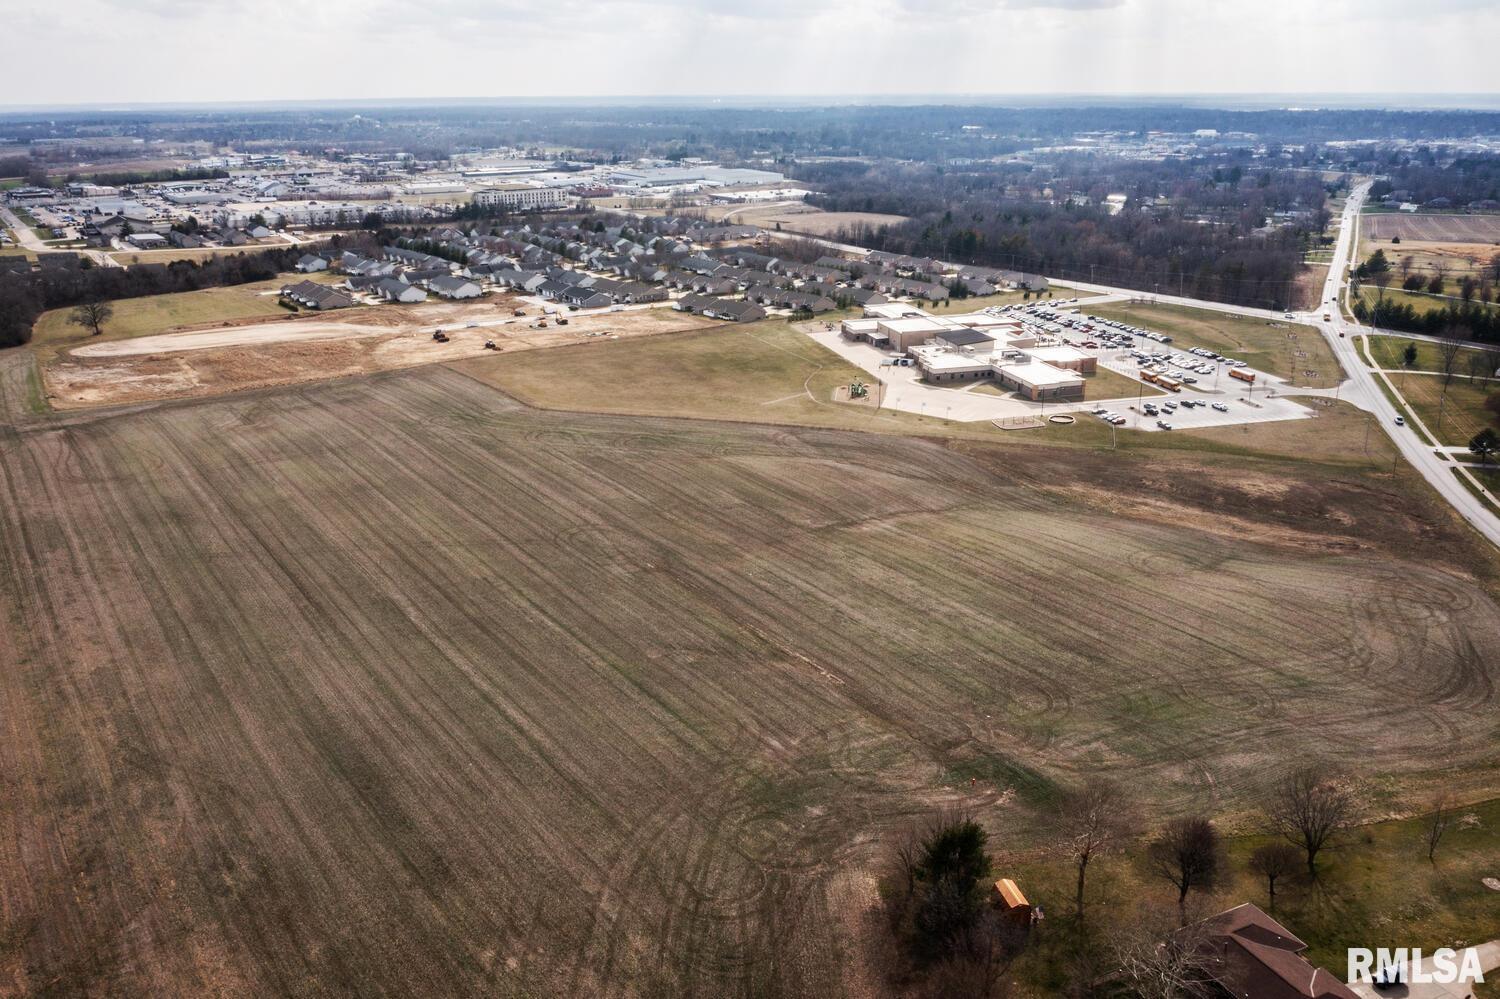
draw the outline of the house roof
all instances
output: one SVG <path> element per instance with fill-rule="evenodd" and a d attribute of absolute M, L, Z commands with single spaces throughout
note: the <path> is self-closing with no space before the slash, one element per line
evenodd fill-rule
<path fill-rule="evenodd" d="M 1210 960 L 1209 973 L 1232 995 L 1249 999 L 1356 999 L 1356 994 L 1328 971 L 1314 966 L 1299 955 L 1308 946 L 1278 922 L 1252 903 L 1246 903 L 1204 920 L 1201 926 L 1207 933 L 1207 940 L 1202 946 Z"/>

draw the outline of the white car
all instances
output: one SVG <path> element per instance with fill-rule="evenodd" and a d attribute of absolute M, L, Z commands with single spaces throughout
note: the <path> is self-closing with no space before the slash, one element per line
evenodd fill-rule
<path fill-rule="evenodd" d="M 1229 408 L 1227 404 L 1220 402 L 1215 402 L 1210 405 L 1215 410 L 1221 412 L 1228 412 Z"/>

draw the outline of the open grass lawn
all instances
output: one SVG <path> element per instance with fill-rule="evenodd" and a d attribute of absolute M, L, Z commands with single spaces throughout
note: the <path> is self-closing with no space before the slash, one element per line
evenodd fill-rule
<path fill-rule="evenodd" d="M 1312 387 L 1332 386 L 1341 378 L 1341 370 L 1321 334 L 1312 327 L 1280 321 L 1274 322 L 1176 306 L 1153 304 L 1112 304 L 1086 308 L 1088 313 L 1122 321 L 1173 336 L 1173 348 L 1200 346 L 1243 360 L 1252 367 L 1288 379 L 1294 385 Z"/>
<path fill-rule="evenodd" d="M 1401 304 L 1411 305 L 1419 314 L 1431 311 L 1440 311 L 1451 305 L 1461 307 L 1464 303 L 1456 294 L 1451 297 L 1440 296 L 1414 292 L 1408 292 L 1399 288 L 1387 288 L 1384 294 L 1386 299 Z M 1368 305 L 1373 306 L 1379 298 L 1379 289 L 1366 285 L 1359 289 L 1360 298 Z M 1476 299 L 1474 304 L 1484 304 Z M 1497 308 L 1492 302 L 1488 307 Z"/>
<path fill-rule="evenodd" d="M 1260 453 L 1296 458 L 1301 457 L 1328 463 L 1348 463 L 1357 467 L 1389 470 L 1396 455 L 1395 445 L 1380 426 L 1377 418 L 1344 402 L 1308 399 L 1318 416 L 1312 419 L 1233 425 L 1200 429 L 1182 428 L 1169 435 L 1175 439 L 1196 441 L 1203 445 L 1233 446 Z"/>
<path fill-rule="evenodd" d="M 528 410 L 450 366 L 0 431 L 0 705 L 0 904 L 0 983 L 17 994 L 877 995 L 860 955 L 884 845 L 894 828 L 945 803 L 969 807 L 992 831 L 996 847 L 1027 854 L 1059 789 L 1093 772 L 1128 780 L 1156 818 L 1202 808 L 1228 818 L 1251 811 L 1264 781 L 1291 762 L 1322 757 L 1365 776 L 1365 805 L 1387 815 L 1439 781 L 1474 800 L 1500 791 L 1494 707 L 1500 671 L 1499 568 L 1448 513 L 1394 480 L 1305 461 L 1225 460 L 791 427 Z M 1325 922 L 1332 934 L 1387 916 L 1455 934 L 1474 913 L 1461 839 L 1442 860 L 1453 884 L 1394 906 L 1383 893 L 1422 884 L 1354 852 L 1329 865 L 1360 903 Z M 710 355 L 749 350 L 741 376 L 703 386 L 738 414 L 786 376 L 826 388 L 842 377 L 762 326 L 637 341 L 686 343 L 699 353 L 646 355 L 706 371 Z M 601 366 L 568 390 L 597 401 L 628 374 L 622 352 L 560 347 L 548 361 Z"/>
<path fill-rule="evenodd" d="M 876 418 L 874 407 L 835 405 L 830 401 L 835 387 L 858 380 L 873 381 L 866 372 L 843 361 L 779 319 L 744 325 L 726 324 L 705 330 L 641 340 L 588 344 L 573 348 L 486 358 L 460 363 L 462 368 L 528 403 L 549 408 L 601 412 L 685 416 L 715 416 L 726 419 L 777 422 L 805 422 L 813 425 L 856 426 Z"/>
<path fill-rule="evenodd" d="M 1466 378 L 1454 377 L 1447 388 L 1445 401 L 1439 402 L 1443 395 L 1443 378 L 1437 375 L 1391 374 L 1392 382 L 1427 428 L 1444 445 L 1465 445 L 1485 426 L 1492 425 L 1493 417 L 1483 406 L 1485 399 L 1500 388 L 1495 382 L 1470 384 Z"/>
<path fill-rule="evenodd" d="M 1500 514 L 1500 502 L 1494 497 L 1500 497 L 1500 469 L 1493 467 L 1484 468 L 1470 467 L 1465 470 L 1471 473 L 1490 494 L 1486 497 L 1469 479 L 1460 473 L 1460 468 L 1454 467 L 1453 473 L 1467 490 L 1492 507 L 1494 513 Z M 1464 455 L 1464 459 L 1469 460 L 1472 456 Z"/>
<path fill-rule="evenodd" d="M 235 286 L 118 300 L 113 302 L 114 314 L 100 339 L 114 340 L 166 332 L 176 328 L 242 319 L 283 316 L 289 314 L 277 305 L 277 296 L 263 294 L 287 283 L 302 279 L 304 275 L 287 275 L 273 280 Z M 45 355 L 95 339 L 87 329 L 69 323 L 70 309 L 57 309 L 42 313 L 33 328 L 33 346 Z"/>
<path fill-rule="evenodd" d="M 1118 399 L 1134 399 L 1139 396 L 1147 398 L 1167 394 L 1163 391 L 1104 367 L 1098 367 L 1093 375 L 1086 375 L 1085 398 L 1090 401 L 1106 401 Z"/>
<path fill-rule="evenodd" d="M 1309 945 L 1306 958 L 1342 977 L 1348 947 L 1421 947 L 1427 954 L 1441 946 L 1469 946 L 1500 937 L 1500 895 L 1481 884 L 1484 877 L 1493 877 L 1500 854 L 1500 800 L 1493 799 L 1458 809 L 1459 820 L 1444 837 L 1434 863 L 1427 862 L 1425 841 L 1426 817 L 1383 822 L 1352 829 L 1337 847 L 1320 858 L 1318 879 L 1312 880 L 1304 872 L 1278 880 L 1275 906 L 1272 910 L 1265 881 L 1247 870 L 1249 853 L 1272 838 L 1261 835 L 1236 835 L 1227 841 L 1230 879 L 1224 889 L 1199 902 L 1211 913 L 1248 900 L 1271 912 Z M 1175 905 L 1175 894 L 1163 882 L 1153 881 L 1145 862 L 1143 844 L 1136 844 L 1127 854 L 1105 862 L 1106 870 L 1090 870 L 1089 902 L 1099 929 L 1135 914 L 1135 901 L 1144 896 L 1170 911 Z M 1071 929 L 1075 870 L 1056 859 L 1018 859 L 1000 864 L 1006 876 L 1016 876 L 1031 901 L 1060 918 L 1059 930 Z M 1051 981 L 1057 970 L 1046 965 L 1057 956 L 1044 949 L 1023 959 L 1020 971 L 1038 983 Z"/>
<path fill-rule="evenodd" d="M 1416 361 L 1411 370 L 1418 371 L 1442 371 L 1443 361 L 1440 345 L 1434 342 L 1393 335 L 1364 336 L 1369 355 L 1378 366 L 1393 372 L 1400 372 L 1404 369 L 1403 356 L 1407 346 L 1415 344 L 1417 350 Z M 1456 356 L 1454 370 L 1462 375 L 1467 375 L 1470 359 L 1484 359 L 1485 352 L 1469 348 L 1460 348 Z"/>
<path fill-rule="evenodd" d="M 246 247 L 225 247 L 179 248 L 138 251 L 120 251 L 110 253 L 110 257 L 121 264 L 130 265 L 140 263 L 169 263 L 180 260 L 189 260 L 198 262 L 218 256 L 242 254 L 268 249 L 284 249 L 288 245 L 279 241 L 269 241 L 261 245 Z"/>

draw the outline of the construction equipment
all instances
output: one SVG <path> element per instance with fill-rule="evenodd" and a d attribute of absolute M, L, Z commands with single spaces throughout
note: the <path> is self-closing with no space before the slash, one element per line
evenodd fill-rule
<path fill-rule="evenodd" d="M 484 344 L 484 349 L 491 350 L 498 350 L 496 343 L 492 340 L 487 340 Z"/>

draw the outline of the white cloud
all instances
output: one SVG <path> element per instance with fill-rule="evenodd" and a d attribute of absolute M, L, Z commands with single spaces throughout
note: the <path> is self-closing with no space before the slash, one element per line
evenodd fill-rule
<path fill-rule="evenodd" d="M 66 17 L 32 4 L 8 13 L 7 74 L 0 102 L 25 104 L 492 96 L 1010 94 L 1059 93 L 1498 92 L 1500 65 L 1488 48 L 1500 25 L 1500 7 L 1491 0 L 1429 0 L 1417 13 L 1403 0 L 1267 0 L 1254 6 L 1186 0 L 638 0 L 426 0 L 419 4 L 389 0 L 72 0 Z"/>

